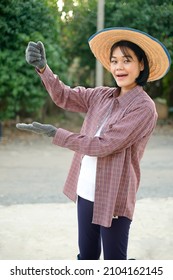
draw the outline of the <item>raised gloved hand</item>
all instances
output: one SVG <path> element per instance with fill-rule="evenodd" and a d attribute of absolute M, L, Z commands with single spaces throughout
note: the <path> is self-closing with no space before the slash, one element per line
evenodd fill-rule
<path fill-rule="evenodd" d="M 26 49 L 26 61 L 30 64 L 39 69 L 43 69 L 46 65 L 47 64 L 45 50 L 43 43 L 40 41 L 36 42 L 38 43 L 33 42 L 29 42 L 29 43 Z"/>
<path fill-rule="evenodd" d="M 16 124 L 16 127 L 21 130 L 31 131 L 32 132 L 40 134 L 49 136 L 50 137 L 54 137 L 57 131 L 57 128 L 52 125 L 48 124 L 43 124 L 36 122 L 34 122 L 31 124 L 20 123 Z"/>

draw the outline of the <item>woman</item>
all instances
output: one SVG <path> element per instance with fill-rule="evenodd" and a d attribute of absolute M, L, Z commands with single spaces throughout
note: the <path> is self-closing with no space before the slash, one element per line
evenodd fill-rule
<path fill-rule="evenodd" d="M 57 76 L 53 74 L 47 63 L 43 43 L 30 42 L 26 51 L 26 59 L 29 64 L 35 66 L 46 88 L 56 105 L 67 110 L 87 113 L 80 133 L 75 133 L 49 125 L 45 125 L 35 122 L 31 124 L 17 124 L 18 128 L 48 135 L 53 137 L 53 144 L 75 151 L 74 158 L 64 188 L 64 192 L 72 201 L 77 201 L 78 207 L 78 223 L 79 249 L 78 260 L 96 260 L 100 258 L 102 241 L 104 260 L 127 260 L 127 254 L 129 230 L 135 207 L 136 195 L 140 181 L 140 162 L 147 143 L 155 127 L 157 120 L 157 114 L 154 103 L 143 89 L 146 82 L 162 78 L 170 68 L 170 56 L 164 45 L 154 38 L 147 34 L 137 30 L 128 28 L 114 28 L 103 29 L 89 38 L 89 44 L 92 52 L 107 70 L 111 72 L 117 84 L 115 88 L 105 87 L 87 88 L 81 87 L 71 88 L 62 83 Z"/>

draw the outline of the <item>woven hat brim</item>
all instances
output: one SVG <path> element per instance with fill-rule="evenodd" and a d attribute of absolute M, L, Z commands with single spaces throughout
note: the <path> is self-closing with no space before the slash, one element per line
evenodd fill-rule
<path fill-rule="evenodd" d="M 169 70 L 171 62 L 171 58 L 169 53 L 165 46 L 161 42 L 155 38 L 145 33 L 135 29 L 120 27 L 110 28 L 104 29 L 96 33 L 89 38 L 88 42 L 91 49 L 94 55 L 106 69 L 110 72 L 110 51 L 113 44 L 122 40 L 130 41 L 136 44 L 141 47 L 144 51 L 148 59 L 150 72 L 149 76 L 148 81 L 154 81 L 162 78 Z"/>

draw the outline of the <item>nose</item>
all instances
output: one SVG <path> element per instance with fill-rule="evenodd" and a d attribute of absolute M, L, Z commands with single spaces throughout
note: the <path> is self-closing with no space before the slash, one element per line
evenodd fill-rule
<path fill-rule="evenodd" d="M 118 62 L 116 65 L 116 70 L 122 70 L 123 68 L 123 63 L 122 62 Z"/>

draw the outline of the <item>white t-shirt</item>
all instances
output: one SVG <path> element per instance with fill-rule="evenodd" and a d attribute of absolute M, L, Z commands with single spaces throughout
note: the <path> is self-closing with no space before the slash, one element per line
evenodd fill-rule
<path fill-rule="evenodd" d="M 97 161 L 97 157 L 93 157 L 86 155 L 85 155 L 82 160 L 81 165 L 80 173 L 79 175 L 77 189 L 77 195 L 81 197 L 90 201 L 94 202 L 95 193 L 95 189 L 96 171 Z M 107 118 L 106 118 L 96 133 L 94 137 L 99 136 L 100 136 L 100 133 L 105 123 Z"/>

